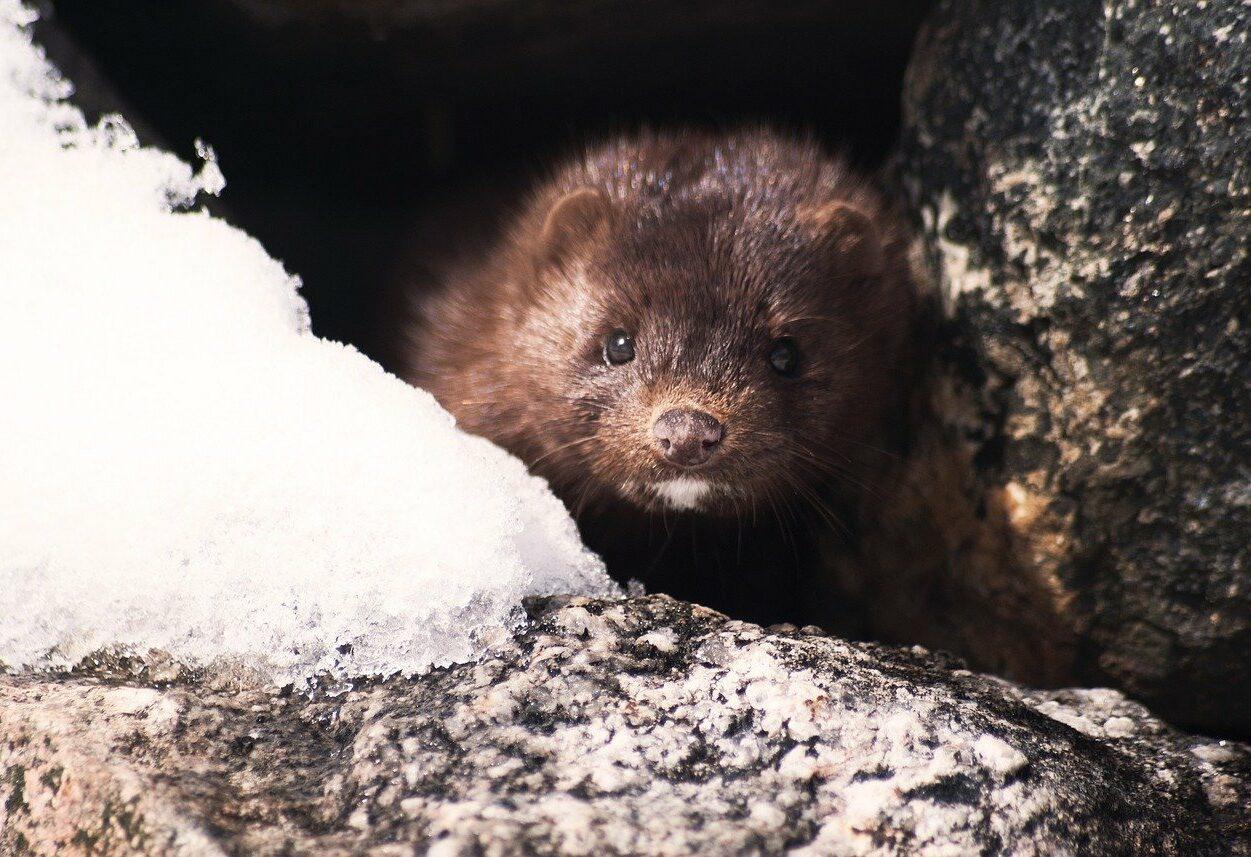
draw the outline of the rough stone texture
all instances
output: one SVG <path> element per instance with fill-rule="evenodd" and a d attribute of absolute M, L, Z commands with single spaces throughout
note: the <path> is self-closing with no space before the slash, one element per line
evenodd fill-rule
<path fill-rule="evenodd" d="M 940 4 L 921 37 L 906 86 L 901 172 L 947 321 L 934 405 L 946 420 L 943 432 L 920 438 L 888 537 L 869 549 L 879 568 L 902 569 L 894 576 L 861 571 L 854 581 L 889 637 L 914 636 L 970 654 L 975 664 L 1039 681 L 1116 684 L 1166 717 L 1226 734 L 1251 734 L 1251 305 L 1251 4 L 1240 1 L 1063 0 L 1011 3 L 954 0 Z"/>
<path fill-rule="evenodd" d="M 326 688 L 314 698 L 257 689 L 225 676 L 183 674 L 168 664 L 104 661 L 68 677 L 10 676 L 0 679 L 0 852 L 46 854 L 379 854 L 535 853 L 600 854 L 774 853 L 1251 854 L 1251 747 L 1182 736 L 1112 690 L 1028 692 L 919 651 L 850 644 L 800 632 L 769 632 L 660 596 L 621 601 L 558 600 L 544 607 L 531 627 L 482 662 L 356 688 Z"/>

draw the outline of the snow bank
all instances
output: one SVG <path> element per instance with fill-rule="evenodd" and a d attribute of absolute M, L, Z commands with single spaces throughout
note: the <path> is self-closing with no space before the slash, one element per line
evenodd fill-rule
<path fill-rule="evenodd" d="M 540 592 L 605 593 L 613 589 L 598 560 L 584 549 L 564 508 L 518 461 L 483 440 L 463 435 L 429 395 L 410 388 L 352 349 L 312 336 L 296 281 L 250 237 L 215 218 L 185 210 L 199 193 L 217 193 L 224 183 L 209 151 L 198 173 L 167 153 L 140 148 L 120 118 L 91 128 L 65 99 L 70 93 L 20 27 L 34 17 L 14 0 L 0 0 L 0 587 L 0 662 L 9 668 L 70 665 L 101 647 L 141 653 L 156 647 L 191 665 L 238 660 L 281 684 L 326 671 L 340 675 L 412 672 L 477 656 L 483 640 L 516 623 L 522 596 Z"/>

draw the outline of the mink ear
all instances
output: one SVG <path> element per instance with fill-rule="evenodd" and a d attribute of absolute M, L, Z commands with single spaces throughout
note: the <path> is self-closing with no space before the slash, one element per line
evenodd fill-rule
<path fill-rule="evenodd" d="M 611 211 L 611 205 L 605 194 L 598 189 L 582 187 L 568 193 L 555 202 L 547 214 L 540 238 L 540 264 L 558 264 L 601 235 L 607 225 Z"/>
<path fill-rule="evenodd" d="M 819 242 L 823 243 L 837 259 L 837 263 L 853 270 L 859 275 L 874 276 L 882 273 L 885 264 L 881 234 L 868 214 L 845 201 L 835 201 L 826 204 L 801 211 L 799 216 L 802 223 L 809 229 Z"/>

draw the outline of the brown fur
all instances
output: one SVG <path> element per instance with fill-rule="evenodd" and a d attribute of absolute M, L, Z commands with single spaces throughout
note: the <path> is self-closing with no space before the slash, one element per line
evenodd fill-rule
<path fill-rule="evenodd" d="M 700 514 L 733 520 L 741 529 L 771 513 L 781 526 L 796 508 L 856 502 L 867 460 L 895 443 L 915 306 L 901 231 L 879 195 L 844 163 L 811 144 L 758 130 L 727 135 L 665 134 L 618 140 L 573 160 L 538 187 L 494 249 L 484 257 L 458 259 L 422 303 L 408 339 L 406 380 L 431 391 L 465 429 L 494 440 L 526 461 L 577 513 L 586 533 L 616 532 L 671 523 L 652 485 L 677 477 L 694 476 L 723 486 L 700 505 Z M 655 453 L 651 429 L 657 416 L 672 406 L 704 409 L 727 427 L 720 453 L 696 472 L 679 472 Z M 606 365 L 602 352 L 604 337 L 618 327 L 634 335 L 638 355 L 624 366 Z M 768 365 L 770 346 L 778 337 L 792 337 L 801 350 L 796 377 L 782 377 Z"/>

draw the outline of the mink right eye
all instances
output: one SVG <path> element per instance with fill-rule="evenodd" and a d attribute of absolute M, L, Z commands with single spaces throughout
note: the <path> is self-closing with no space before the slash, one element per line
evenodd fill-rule
<path fill-rule="evenodd" d="M 635 358 L 635 349 L 633 337 L 623 330 L 617 329 L 608 334 L 604 341 L 603 354 L 606 363 L 613 366 L 627 363 Z"/>
<path fill-rule="evenodd" d="M 799 348 L 793 339 L 789 337 L 784 337 L 774 341 L 773 345 L 768 357 L 770 363 L 777 373 L 784 376 L 794 376 L 799 360 Z"/>

